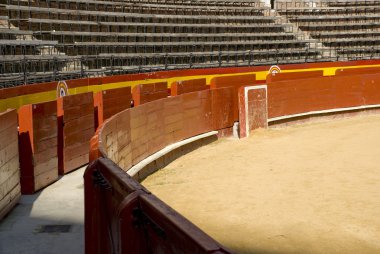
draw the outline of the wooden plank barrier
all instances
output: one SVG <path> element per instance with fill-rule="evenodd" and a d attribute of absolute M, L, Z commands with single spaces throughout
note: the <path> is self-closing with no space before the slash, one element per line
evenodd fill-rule
<path fill-rule="evenodd" d="M 93 136 L 95 131 L 94 118 L 94 111 L 93 92 L 85 93 L 58 98 L 57 103 L 58 127 L 58 150 L 59 174 L 63 175 L 89 162 L 89 146 L 91 137 Z"/>
<path fill-rule="evenodd" d="M 90 164 L 84 175 L 85 209 L 85 254 L 100 254 L 117 253 L 121 254 L 134 253 L 169 253 L 174 254 L 178 253 L 191 254 L 196 253 L 225 254 L 233 253 L 213 239 L 196 226 L 166 204 L 157 198 L 110 160 L 105 158 L 99 158 Z"/>
<path fill-rule="evenodd" d="M 17 118 L 17 110 L 8 110 L 0 113 L 0 220 L 16 205 L 19 200 L 21 195 L 19 161 L 18 145 Z"/>
<path fill-rule="evenodd" d="M 142 84 L 138 85 L 133 88 L 132 91 L 132 96 L 134 104 L 134 106 L 137 106 L 149 102 L 160 99 L 165 98 L 169 95 L 167 86 L 167 82 L 156 82 L 158 83 Z"/>
<path fill-rule="evenodd" d="M 171 96 L 174 96 L 179 95 L 185 93 L 193 92 L 198 91 L 209 89 L 210 88 L 206 85 L 206 81 L 205 77 L 200 79 L 182 80 L 173 82 L 171 85 Z"/>
<path fill-rule="evenodd" d="M 104 154 L 126 170 L 152 154 L 168 145 L 190 137 L 214 130 L 220 130 L 232 127 L 234 122 L 231 109 L 233 94 L 233 89 L 228 87 L 219 89 L 198 91 L 151 102 L 124 111 L 108 121 L 101 131 L 101 137 Z M 97 147 L 95 143 L 93 147 Z M 101 154 L 97 152 L 93 154 Z"/>
<path fill-rule="evenodd" d="M 238 98 L 238 91 L 240 87 L 245 86 L 251 86 L 256 84 L 259 83 L 256 79 L 256 75 L 254 74 L 242 74 L 244 75 L 224 76 L 216 77 L 212 79 L 211 78 L 210 88 L 213 89 L 227 87 L 232 87 L 233 89 L 233 98 L 232 102 L 233 112 L 233 118 L 234 122 L 239 120 Z"/>
<path fill-rule="evenodd" d="M 126 109 L 131 107 L 132 94 L 131 93 L 131 87 L 123 87 L 123 88 L 104 90 L 94 94 L 94 98 L 95 120 L 95 126 L 96 128 L 100 125 L 107 119 L 115 114 L 120 112 Z"/>
<path fill-rule="evenodd" d="M 136 107 L 125 110 L 106 121 L 97 131 L 97 135 L 93 137 L 91 144 L 92 161 L 85 173 L 85 231 L 86 253 L 109 253 L 118 246 L 116 253 L 148 253 L 152 252 L 173 253 L 230 253 L 226 249 L 150 193 L 141 185 L 122 170 L 127 170 L 149 156 L 169 145 L 188 138 L 220 128 L 224 129 L 233 125 L 233 116 L 231 110 L 233 95 L 233 88 L 228 87 L 218 89 L 197 91 L 150 102 Z M 149 237 L 144 237 L 144 228 L 136 226 L 140 219 L 146 218 L 141 216 L 146 216 L 156 222 L 158 225 L 148 224 L 154 228 L 160 228 L 160 232 L 156 230 L 145 232 Z M 112 241 L 106 236 L 113 235 Z M 164 237 L 159 233 L 163 231 Z"/>
<path fill-rule="evenodd" d="M 323 77 L 323 70 L 319 70 L 315 71 L 295 72 L 288 72 L 274 73 L 270 73 L 268 74 L 266 79 L 267 83 L 272 82 L 280 81 L 285 80 L 292 80 L 309 78 L 318 77 Z"/>
<path fill-rule="evenodd" d="M 20 147 L 19 151 L 20 155 L 21 183 L 21 189 L 23 194 L 31 194 L 47 186 L 58 179 L 58 166 L 57 143 L 58 139 L 57 122 L 57 105 L 56 101 L 42 103 L 25 105 L 20 108 L 18 113 L 19 119 L 19 141 Z"/>
<path fill-rule="evenodd" d="M 367 67 L 363 68 L 355 68 L 341 69 L 337 69 L 335 73 L 336 76 L 351 75 L 356 75 L 373 74 L 379 74 L 380 72 L 380 67 Z"/>
<path fill-rule="evenodd" d="M 341 110 L 352 110 L 364 106 L 370 106 L 374 107 L 380 104 L 380 75 L 372 74 L 361 74 L 357 75 L 343 75 L 318 78 L 314 78 L 300 79 L 295 82 L 290 80 L 268 83 L 268 120 L 275 121 L 287 118 L 298 117 L 322 112 L 326 113 L 330 112 L 334 112 L 338 109 Z"/>
<path fill-rule="evenodd" d="M 338 112 L 348 112 L 376 108 L 380 108 L 380 75 L 372 69 L 367 74 L 357 71 L 347 71 L 351 75 L 345 75 L 341 74 L 334 76 L 318 77 L 318 75 L 309 77 L 303 77 L 306 75 L 293 75 L 292 79 L 268 79 L 267 86 L 263 85 L 244 87 L 245 91 L 242 88 L 239 95 L 240 103 L 240 133 L 241 137 L 248 136 L 250 130 L 261 127 L 266 127 L 268 121 L 273 124 L 280 123 L 289 119 L 308 118 L 314 115 L 329 114 L 334 114 Z M 302 77 L 302 78 L 294 80 L 295 77 Z M 261 91 L 255 90 L 262 87 Z M 249 92 L 247 89 L 253 89 Z"/>
<path fill-rule="evenodd" d="M 227 87 L 223 88 L 209 90 L 211 91 L 211 101 L 212 123 L 212 130 L 218 130 L 218 137 L 224 137 L 233 135 L 232 128 L 236 119 L 234 115 L 235 105 L 234 105 L 236 97 L 235 88 L 231 87 Z"/>

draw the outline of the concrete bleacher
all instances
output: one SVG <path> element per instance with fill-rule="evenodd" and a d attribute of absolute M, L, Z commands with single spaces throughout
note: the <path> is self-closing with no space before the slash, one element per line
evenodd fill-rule
<path fill-rule="evenodd" d="M 380 29 L 380 1 L 370 0 L 339 0 L 329 1 L 325 0 L 301 1 L 295 1 L 281 0 L 276 3 L 277 12 L 286 17 L 286 20 L 291 23 L 308 37 L 319 40 L 325 48 L 329 49 L 338 60 L 353 60 L 378 58 L 380 49 L 379 47 L 380 43 L 379 35 Z"/>
<path fill-rule="evenodd" d="M 311 62 L 324 60 L 316 45 L 316 39 L 305 38 L 292 30 L 292 25 L 282 21 L 264 2 L 257 0 L 211 1 L 136 0 L 125 2 L 120 1 L 80 0 L 8 0 L 0 3 L 0 14 L 3 18 L 4 31 L 7 28 L 7 35 L 0 36 L 0 79 L 12 77 L 17 80 L 11 83 L 0 82 L 2 87 L 16 84 L 19 75 L 19 83 L 33 83 L 38 81 L 32 78 L 38 74 L 50 76 L 52 81 L 65 73 L 84 76 L 109 75 L 119 73 L 186 68 L 216 67 Z M 34 69 L 30 69 L 26 63 L 36 58 L 40 59 L 39 66 L 34 65 Z"/>

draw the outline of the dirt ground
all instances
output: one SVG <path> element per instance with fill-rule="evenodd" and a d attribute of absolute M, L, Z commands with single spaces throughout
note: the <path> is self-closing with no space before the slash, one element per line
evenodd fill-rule
<path fill-rule="evenodd" d="M 256 131 L 248 138 L 243 140 L 231 139 L 222 139 L 183 156 L 148 178 L 143 183 L 147 188 L 222 244 L 238 253 L 380 253 L 380 115 L 367 115 L 335 120 L 326 120 L 287 127 Z"/>

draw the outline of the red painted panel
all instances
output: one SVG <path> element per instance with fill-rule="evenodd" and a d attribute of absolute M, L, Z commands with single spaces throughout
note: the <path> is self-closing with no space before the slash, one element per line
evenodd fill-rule
<path fill-rule="evenodd" d="M 132 164 L 135 164 L 139 162 L 143 159 L 160 149 L 166 146 L 164 130 L 164 123 L 163 119 L 164 115 L 164 110 L 163 112 L 164 105 L 162 100 L 158 100 L 130 109 L 130 125 L 132 157 Z"/>
<path fill-rule="evenodd" d="M 260 88 L 262 89 L 257 89 L 249 90 L 247 96 L 248 94 L 248 118 L 249 130 L 251 131 L 260 128 L 265 128 L 268 126 L 267 121 L 267 106 L 266 89 L 264 88 Z"/>
<path fill-rule="evenodd" d="M 65 174 L 89 162 L 89 154 L 88 152 L 89 142 L 95 131 L 94 127 L 94 109 L 93 92 L 85 93 L 62 97 L 57 100 L 58 124 L 58 150 L 59 174 Z"/>
<path fill-rule="evenodd" d="M 94 94 L 94 99 L 95 121 L 95 126 L 96 128 L 100 125 L 107 119 L 115 114 L 120 112 L 126 109 L 131 107 L 131 102 L 132 98 L 131 89 L 130 87 L 123 87 L 123 88 L 104 90 Z"/>
<path fill-rule="evenodd" d="M 306 113 L 312 111 L 326 110 L 340 108 L 356 107 L 366 105 L 380 104 L 380 75 L 372 74 L 362 75 L 335 76 L 320 78 L 301 79 L 296 81 L 285 81 L 270 83 L 268 85 L 268 113 L 270 118 L 289 115 Z"/>
<path fill-rule="evenodd" d="M 356 75 L 373 74 L 380 74 L 380 67 L 371 67 L 367 68 L 359 68 L 341 69 L 337 69 L 335 73 L 335 75 L 339 76 L 346 75 Z"/>
<path fill-rule="evenodd" d="M 19 149 L 20 159 L 21 181 L 21 190 L 23 194 L 32 194 L 38 190 L 47 186 L 58 179 L 58 167 L 57 144 L 57 105 L 55 101 L 49 102 L 22 106 L 19 110 Z"/>
<path fill-rule="evenodd" d="M 131 101 L 132 99 L 131 90 L 130 86 L 125 88 L 117 89 L 114 90 L 121 90 L 119 91 L 113 91 L 119 93 L 110 93 L 108 89 L 108 91 L 103 91 L 103 98 L 104 114 L 105 114 L 104 118 L 107 119 L 110 117 L 114 114 L 122 111 L 123 110 L 131 107 Z"/>
<path fill-rule="evenodd" d="M 232 87 L 233 89 L 233 97 L 232 101 L 233 101 L 232 105 L 233 111 L 233 117 L 234 121 L 238 121 L 238 91 L 240 87 L 253 85 L 259 83 L 256 79 L 256 78 L 255 74 L 243 74 L 245 75 L 226 76 L 216 77 L 211 80 L 210 87 L 212 89 L 220 88 L 225 87 Z"/>
<path fill-rule="evenodd" d="M 30 94 L 54 90 L 55 91 L 57 86 L 57 82 L 52 82 L 29 85 L 19 86 L 8 88 L 0 89 L 0 99 L 4 99 L 23 95 Z"/>
<path fill-rule="evenodd" d="M 163 119 L 162 118 L 163 123 L 162 124 L 164 129 L 165 141 L 166 144 L 171 144 L 184 139 L 186 135 L 184 127 L 185 127 L 183 116 L 184 111 L 183 110 L 183 103 L 182 105 L 183 97 L 181 96 L 177 96 L 175 97 L 171 97 L 164 100 L 164 107 L 163 105 L 164 110 Z"/>
<path fill-rule="evenodd" d="M 202 78 L 203 79 L 198 79 L 184 80 L 173 82 L 171 86 L 171 96 L 174 96 L 186 93 L 204 90 L 209 89 L 209 88 L 206 84 L 206 79 Z"/>
<path fill-rule="evenodd" d="M 212 114 L 213 120 L 212 126 L 213 130 L 218 130 L 232 127 L 236 118 L 235 118 L 234 114 L 234 110 L 230 110 L 237 106 L 237 94 L 235 94 L 236 87 L 225 87 L 227 88 L 211 89 L 212 110 Z M 236 103 L 235 101 L 236 98 Z"/>
<path fill-rule="evenodd" d="M 189 137 L 213 130 L 212 121 L 213 121 L 211 107 L 212 103 L 211 98 L 211 90 L 202 91 L 187 93 L 181 95 L 182 99 L 183 120 L 184 122 L 183 126 L 183 130 L 185 137 Z"/>
<path fill-rule="evenodd" d="M 268 126 L 267 119 L 267 96 L 265 88 L 253 87 L 241 87 L 239 90 L 239 135 L 241 139 L 247 137 L 252 130 L 260 128 L 265 128 Z M 247 94 L 245 93 L 247 89 Z"/>
<path fill-rule="evenodd" d="M 271 82 L 275 82 L 279 81 L 288 80 L 302 79 L 316 77 L 323 77 L 323 70 L 319 70 L 317 71 L 295 72 L 277 73 L 270 73 L 268 74 L 266 79 L 267 83 Z"/>
<path fill-rule="evenodd" d="M 160 99 L 168 97 L 167 82 L 156 82 L 158 83 L 142 84 L 138 85 L 133 88 L 132 93 L 132 97 L 134 102 L 134 106 L 137 106 L 149 102 Z"/>

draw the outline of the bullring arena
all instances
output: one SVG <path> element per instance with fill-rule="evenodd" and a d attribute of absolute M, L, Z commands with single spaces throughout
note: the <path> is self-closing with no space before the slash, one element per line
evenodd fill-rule
<path fill-rule="evenodd" d="M 246 140 L 223 139 L 192 152 L 176 160 L 163 169 L 144 180 L 143 185 L 168 204 L 217 240 L 238 253 L 377 253 L 380 249 L 378 240 L 379 230 L 378 206 L 379 192 L 377 159 L 379 155 L 378 144 L 380 119 L 378 115 L 369 115 L 339 120 L 310 123 L 289 127 L 258 131 Z M 172 189 L 176 190 L 175 196 Z"/>
<path fill-rule="evenodd" d="M 319 0 L 307 1 L 209 0 L 205 1 L 137 0 L 130 1 L 32 0 L 6 0 L 0 4 L 0 253 L 326 253 L 380 253 L 380 209 L 379 148 L 380 104 L 379 1 Z"/>

